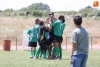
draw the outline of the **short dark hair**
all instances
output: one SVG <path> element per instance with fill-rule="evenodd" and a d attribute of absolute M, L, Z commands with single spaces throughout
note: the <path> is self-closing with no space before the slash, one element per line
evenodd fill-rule
<path fill-rule="evenodd" d="M 62 15 L 61 15 L 57 18 L 62 21 L 63 24 L 65 21 L 65 17 Z"/>
<path fill-rule="evenodd" d="M 82 17 L 79 15 L 75 15 L 77 16 L 74 16 L 73 20 L 76 25 L 81 25 L 82 23 Z"/>
<path fill-rule="evenodd" d="M 40 21 L 38 17 L 35 21 L 35 24 L 38 24 L 39 20 Z"/>
<path fill-rule="evenodd" d="M 40 24 L 40 26 L 44 24 L 44 23 L 41 19 Z"/>

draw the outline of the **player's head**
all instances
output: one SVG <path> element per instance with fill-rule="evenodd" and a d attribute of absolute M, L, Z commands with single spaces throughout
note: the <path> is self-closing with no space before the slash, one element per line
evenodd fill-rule
<path fill-rule="evenodd" d="M 82 17 L 79 15 L 75 15 L 73 19 L 75 25 L 80 26 L 82 23 Z"/>
<path fill-rule="evenodd" d="M 39 18 L 35 19 L 35 24 L 39 24 L 40 22 Z"/>
<path fill-rule="evenodd" d="M 46 21 L 46 23 L 49 23 L 50 22 L 50 18 L 47 18 Z"/>
<path fill-rule="evenodd" d="M 40 22 L 40 26 L 43 26 L 44 25 L 44 21 L 41 20 Z"/>
<path fill-rule="evenodd" d="M 65 21 L 65 17 L 62 15 L 61 15 L 57 18 L 62 21 L 63 24 Z"/>
<path fill-rule="evenodd" d="M 54 12 L 50 12 L 49 14 L 50 18 L 53 18 L 54 16 Z"/>

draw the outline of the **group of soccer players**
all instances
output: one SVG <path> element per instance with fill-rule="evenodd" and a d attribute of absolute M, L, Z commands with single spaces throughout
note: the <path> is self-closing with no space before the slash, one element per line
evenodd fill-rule
<path fill-rule="evenodd" d="M 49 15 L 50 17 L 48 18 L 44 21 L 43 21 L 38 18 L 35 20 L 35 26 L 33 28 L 29 29 L 27 33 L 29 38 L 29 42 L 28 46 L 30 47 L 30 58 L 39 59 L 60 59 L 58 60 L 62 59 L 62 51 L 61 44 L 63 40 L 63 37 L 62 37 L 65 26 L 65 17 L 62 15 L 61 15 L 57 18 L 56 19 L 53 12 L 50 12 Z M 36 50 L 37 45 L 38 42 L 39 46 Z"/>

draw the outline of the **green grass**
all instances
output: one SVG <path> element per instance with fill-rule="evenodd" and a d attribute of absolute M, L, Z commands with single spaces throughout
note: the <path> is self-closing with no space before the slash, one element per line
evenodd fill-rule
<path fill-rule="evenodd" d="M 68 50 L 64 51 L 63 52 L 63 59 L 61 60 L 38 60 L 30 59 L 29 56 L 29 51 L 0 51 L 0 67 L 71 67 L 71 65 L 69 63 L 69 59 L 70 51 Z M 100 67 L 100 50 L 90 50 L 89 52 L 89 56 L 87 64 L 87 67 Z"/>

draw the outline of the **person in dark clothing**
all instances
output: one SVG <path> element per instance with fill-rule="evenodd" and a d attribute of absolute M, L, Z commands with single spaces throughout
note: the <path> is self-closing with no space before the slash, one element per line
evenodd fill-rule
<path fill-rule="evenodd" d="M 45 27 L 44 22 L 42 21 L 40 21 L 40 27 L 39 32 L 38 43 L 39 43 L 42 55 L 42 58 L 46 58 L 46 48 L 47 50 L 46 45 L 47 44 L 46 41 L 45 33 L 49 31 L 49 28 Z"/>

